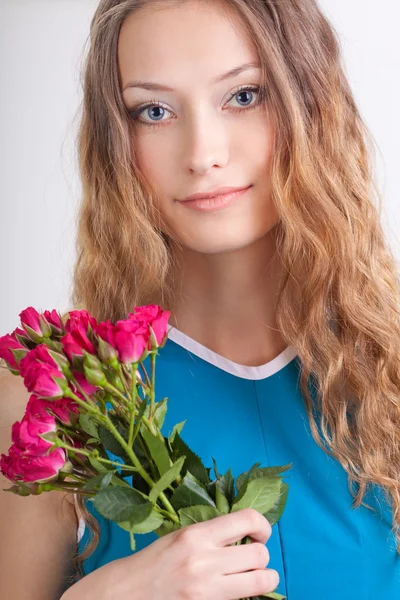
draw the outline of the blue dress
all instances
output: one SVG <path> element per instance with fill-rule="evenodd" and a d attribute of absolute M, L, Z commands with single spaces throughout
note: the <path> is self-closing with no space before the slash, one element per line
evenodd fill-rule
<path fill-rule="evenodd" d="M 292 464 L 292 468 L 283 474 L 283 480 L 289 484 L 288 500 L 282 518 L 272 527 L 272 534 L 267 544 L 270 554 L 269 568 L 275 569 L 281 575 L 277 591 L 291 600 L 400 600 L 400 555 L 396 550 L 390 506 L 384 502 L 383 491 L 375 485 L 370 487 L 363 501 L 377 511 L 372 511 L 363 506 L 353 510 L 347 474 L 339 462 L 326 454 L 313 440 L 299 382 L 301 364 L 291 345 L 270 362 L 258 367 L 242 366 L 222 357 L 176 329 L 172 327 L 166 344 L 157 358 L 156 375 L 157 399 L 168 397 L 168 409 L 162 430 L 165 437 L 171 432 L 173 425 L 187 419 L 180 435 L 193 451 L 200 456 L 205 466 L 211 468 L 213 456 L 222 475 L 230 467 L 234 478 L 258 461 L 261 467 Z M 87 507 L 101 525 L 101 538 L 96 551 L 83 563 L 86 574 L 110 561 L 131 555 L 129 533 L 114 523 L 103 519 L 89 501 Z M 135 535 L 137 552 L 159 538 L 155 533 Z M 78 534 L 80 553 L 89 539 L 87 528 Z"/>

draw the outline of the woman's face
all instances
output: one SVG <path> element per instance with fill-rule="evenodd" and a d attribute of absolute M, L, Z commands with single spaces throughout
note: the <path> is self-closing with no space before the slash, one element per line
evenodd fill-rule
<path fill-rule="evenodd" d="M 280 220 L 270 200 L 270 165 L 274 134 L 265 105 L 257 105 L 257 88 L 261 83 L 261 70 L 252 66 L 233 76 L 221 78 L 228 72 L 248 63 L 259 64 L 258 56 L 239 19 L 218 2 L 211 3 L 191 0 L 179 6 L 168 2 L 160 8 L 144 8 L 131 14 L 121 27 L 118 54 L 123 100 L 135 123 L 133 143 L 139 168 L 156 193 L 159 209 L 167 231 L 192 250 L 209 254 L 237 250 L 262 239 Z M 237 196 L 231 205 L 207 211 L 198 210 L 182 202 L 188 195 L 228 187 L 250 187 L 245 193 Z"/>

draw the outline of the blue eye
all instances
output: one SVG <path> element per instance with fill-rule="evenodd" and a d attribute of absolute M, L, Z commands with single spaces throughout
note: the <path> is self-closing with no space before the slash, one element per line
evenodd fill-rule
<path fill-rule="evenodd" d="M 172 113 L 169 110 L 156 100 L 154 99 L 147 103 L 136 108 L 129 112 L 132 119 L 140 124 L 153 126 L 166 121 L 161 118 L 167 113 Z M 241 106 L 231 108 L 235 112 L 246 110 L 250 110 L 257 107 L 260 103 L 259 98 L 256 98 L 256 102 L 251 105 L 252 98 L 255 94 L 259 94 L 260 86 L 243 86 L 232 94 L 228 101 L 229 102 L 236 97 L 240 98 L 239 102 L 243 102 L 246 104 Z M 151 120 L 151 122 L 142 120 L 139 116 L 145 111 L 147 111 L 147 115 Z"/>
<path fill-rule="evenodd" d="M 235 93 L 231 98 L 231 99 L 237 96 L 239 97 L 240 96 L 253 95 L 254 93 L 254 89 L 248 88 L 244 88 Z M 246 100 L 242 100 L 244 99 L 240 100 L 246 102 Z M 250 100 L 251 102 L 251 99 Z"/>

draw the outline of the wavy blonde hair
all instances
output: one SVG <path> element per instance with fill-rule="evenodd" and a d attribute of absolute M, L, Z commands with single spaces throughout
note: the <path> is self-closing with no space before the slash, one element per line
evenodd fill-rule
<path fill-rule="evenodd" d="M 301 388 L 309 417 L 312 435 L 320 447 L 339 461 L 348 474 L 354 507 L 366 506 L 362 500 L 369 484 L 381 486 L 393 512 L 393 528 L 400 553 L 400 372 L 399 283 L 396 262 L 384 238 L 380 222 L 382 201 L 373 176 L 374 146 L 372 136 L 359 113 L 343 68 L 337 34 L 314 0 L 223 0 L 242 20 L 258 50 L 262 68 L 264 98 L 277 129 L 271 174 L 272 197 L 279 214 L 277 250 L 285 267 L 280 281 L 276 312 L 277 324 L 287 343 L 295 347 L 302 364 Z M 121 97 L 117 60 L 117 44 L 121 24 L 136 9 L 159 3 L 153 0 L 101 0 L 90 26 L 90 47 L 85 61 L 83 107 L 78 141 L 79 165 L 84 192 L 78 220 L 77 253 L 73 285 L 73 305 L 86 309 L 99 319 L 124 319 L 133 306 L 153 302 L 168 305 L 168 273 L 172 258 L 167 239 L 159 230 L 152 188 L 139 173 L 132 148 L 134 127 Z M 93 520 L 85 506 L 83 495 L 77 498 L 89 527 Z M 84 555 L 92 553 L 97 545 L 99 529 L 94 528 L 94 536 Z M 307 385 L 312 377 L 318 391 L 314 405 Z M 320 413 L 320 433 L 312 408 Z"/>

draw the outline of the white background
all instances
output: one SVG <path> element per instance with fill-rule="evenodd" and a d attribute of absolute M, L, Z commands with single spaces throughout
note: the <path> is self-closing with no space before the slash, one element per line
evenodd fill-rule
<path fill-rule="evenodd" d="M 97 5 L 98 0 L 0 0 L 0 291 L 0 336 L 10 332 L 19 324 L 18 313 L 29 305 L 41 310 L 56 308 L 61 312 L 70 308 L 71 275 L 75 256 L 75 221 L 80 192 L 80 184 L 77 173 L 75 143 L 78 110 L 81 99 L 80 71 L 91 18 Z M 397 233 L 400 223 L 399 186 L 400 94 L 400 47 L 398 27 L 400 19 L 400 3 L 396 0 L 321 0 L 320 5 L 339 33 L 344 55 L 346 70 L 361 113 L 373 135 L 377 146 L 377 173 L 379 186 L 384 198 L 382 222 L 390 244 L 398 259 L 400 252 Z"/>

